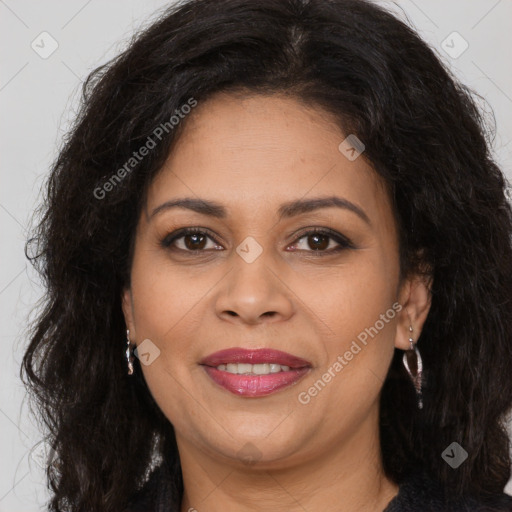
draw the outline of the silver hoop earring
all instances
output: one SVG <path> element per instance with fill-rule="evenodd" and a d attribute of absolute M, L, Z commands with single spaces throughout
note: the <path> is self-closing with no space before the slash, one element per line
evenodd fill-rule
<path fill-rule="evenodd" d="M 415 389 L 417 397 L 419 410 L 423 408 L 422 385 L 422 376 L 423 366 L 420 353 L 412 337 L 410 337 L 409 340 L 411 347 L 410 349 L 405 351 L 403 357 L 403 364 L 411 379 Z M 408 330 L 412 333 L 413 329 L 411 325 Z"/>
<path fill-rule="evenodd" d="M 132 375 L 134 371 L 133 364 L 134 357 L 131 354 L 131 347 L 129 335 L 129 330 L 127 330 L 127 345 L 125 355 L 127 363 L 128 369 L 128 375 Z"/>

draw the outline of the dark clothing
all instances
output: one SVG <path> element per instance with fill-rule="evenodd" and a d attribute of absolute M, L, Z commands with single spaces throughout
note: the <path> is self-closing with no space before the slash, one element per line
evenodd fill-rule
<path fill-rule="evenodd" d="M 399 493 L 388 505 L 383 512 L 413 512 L 417 511 L 426 512 L 512 512 L 512 497 L 504 493 L 484 499 L 478 499 L 468 496 L 459 499 L 451 502 L 448 493 L 444 493 L 442 488 L 439 483 L 431 479 L 424 474 L 415 474 L 399 486 Z"/>
<path fill-rule="evenodd" d="M 504 493 L 496 496 L 478 500 L 469 496 L 450 502 L 438 483 L 423 474 L 417 474 L 410 477 L 400 485 L 398 494 L 394 497 L 383 511 L 376 512 L 506 512 L 512 512 L 512 497 Z M 178 492 L 172 488 L 169 472 L 159 466 L 153 471 L 145 485 L 133 498 L 132 505 L 123 512 L 180 512 L 180 508 Z M 200 512 L 208 512 L 208 511 L 199 507 Z"/>

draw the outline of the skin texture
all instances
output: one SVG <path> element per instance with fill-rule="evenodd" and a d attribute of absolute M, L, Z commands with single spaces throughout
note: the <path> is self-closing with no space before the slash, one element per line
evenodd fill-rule
<path fill-rule="evenodd" d="M 241 97 L 222 93 L 201 104 L 188 116 L 184 131 L 150 190 L 137 229 L 130 288 L 123 291 L 123 309 L 132 344 L 149 338 L 161 352 L 150 365 L 142 365 L 143 374 L 158 405 L 175 428 L 185 485 L 181 510 L 236 511 L 382 511 L 399 489 L 383 475 L 378 434 L 378 397 L 395 348 L 409 349 L 409 325 L 413 325 L 413 338 L 417 341 L 431 305 L 427 284 L 415 275 L 399 283 L 399 259 L 396 223 L 384 183 L 362 156 L 350 162 L 337 148 L 346 137 L 328 114 L 281 95 Z M 260 399 L 235 396 L 212 381 L 198 362 L 212 352 L 233 347 L 278 349 L 311 361 L 312 369 L 299 383 Z M 403 307 L 353 358 L 306 404 L 299 403 L 298 394 L 307 390 L 346 352 L 360 333 L 374 324 L 397 302 Z M 286 201 L 336 195 L 363 209 L 370 224 L 348 209 L 329 207 L 279 220 L 277 210 Z M 223 220 L 182 208 L 165 209 L 150 217 L 154 209 L 167 201 L 186 197 L 213 200 L 225 206 L 227 216 Z M 170 233 L 186 226 L 211 230 L 214 239 L 193 239 L 180 238 L 174 242 L 175 251 L 159 244 Z M 328 253 L 339 244 L 332 238 L 316 240 L 303 234 L 315 227 L 332 229 L 349 239 L 354 247 Z M 244 260 L 235 250 L 249 236 L 264 250 L 252 264 Z M 245 460 L 248 451 L 258 460 L 249 465 Z"/>

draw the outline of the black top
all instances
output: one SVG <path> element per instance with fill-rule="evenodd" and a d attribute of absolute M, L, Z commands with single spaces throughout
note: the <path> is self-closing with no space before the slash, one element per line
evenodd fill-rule
<path fill-rule="evenodd" d="M 424 473 L 418 473 L 411 476 L 400 485 L 398 494 L 393 498 L 382 512 L 512 512 L 512 497 L 504 493 L 484 499 L 478 499 L 468 496 L 455 500 L 451 500 L 438 483 L 430 478 Z M 180 512 L 178 492 L 173 488 L 168 470 L 159 465 L 151 474 L 144 487 L 133 496 L 131 504 L 124 512 Z"/>

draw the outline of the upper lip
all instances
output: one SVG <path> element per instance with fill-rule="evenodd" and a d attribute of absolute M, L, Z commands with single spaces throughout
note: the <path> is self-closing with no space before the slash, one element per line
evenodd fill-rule
<path fill-rule="evenodd" d="M 258 364 L 265 363 L 285 365 L 291 368 L 297 368 L 310 367 L 311 363 L 308 361 L 288 353 L 270 348 L 256 349 L 247 349 L 236 347 L 219 351 L 211 354 L 201 360 L 200 364 L 215 367 L 221 364 L 236 363 Z"/>

